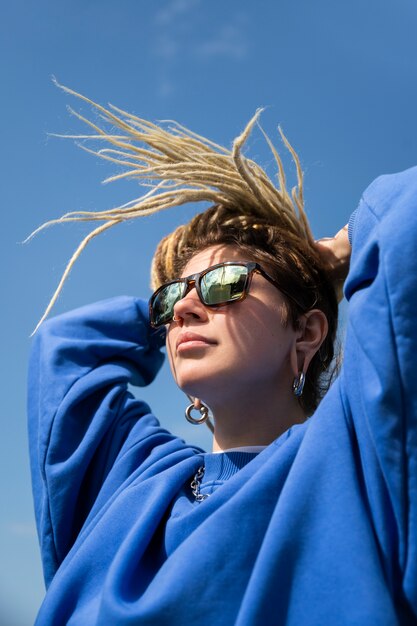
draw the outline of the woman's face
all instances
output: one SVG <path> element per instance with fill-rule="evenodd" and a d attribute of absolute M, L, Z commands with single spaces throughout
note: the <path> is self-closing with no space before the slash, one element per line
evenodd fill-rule
<path fill-rule="evenodd" d="M 169 323 L 167 337 L 167 349 L 173 374 L 180 388 L 191 396 L 198 397 L 213 408 L 226 395 L 229 401 L 236 394 L 247 394 L 249 390 L 268 393 L 269 387 L 276 394 L 280 387 L 289 393 L 294 376 L 297 372 L 297 365 L 294 361 L 294 349 L 297 333 L 290 323 L 285 324 L 286 314 L 283 296 L 277 288 L 259 274 L 254 272 L 248 295 L 244 300 L 216 308 L 209 308 L 202 304 L 194 288 L 174 306 L 176 321 Z M 215 245 L 198 253 L 188 262 L 181 277 L 188 276 L 225 261 L 252 261 L 233 245 Z"/>

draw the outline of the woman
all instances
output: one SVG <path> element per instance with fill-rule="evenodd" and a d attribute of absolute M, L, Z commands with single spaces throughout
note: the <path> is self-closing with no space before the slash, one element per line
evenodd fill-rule
<path fill-rule="evenodd" d="M 149 125 L 146 130 L 151 153 L 145 166 L 134 161 L 136 176 L 151 160 L 161 204 L 176 205 L 190 198 L 179 184 L 206 200 L 215 188 L 216 204 L 159 243 L 152 271 L 155 292 L 149 304 L 134 298 L 116 298 L 74 311 L 42 324 L 36 337 L 31 364 L 29 415 L 34 495 L 48 591 L 36 624 L 234 624 L 238 625 L 411 624 L 417 620 L 416 398 L 413 365 L 417 339 L 413 306 L 417 272 L 415 253 L 417 169 L 378 179 L 365 193 L 348 229 L 352 248 L 351 269 L 344 291 L 351 304 L 342 372 L 319 405 L 322 377 L 332 361 L 337 317 L 335 282 L 343 280 L 351 251 L 346 227 L 334 238 L 315 245 L 302 210 L 301 179 L 294 207 L 282 181 L 278 191 L 258 166 L 242 158 L 240 149 L 252 125 L 236 141 L 231 154 L 217 146 L 204 153 L 209 143 L 182 129 L 174 152 L 167 137 L 150 135 Z M 214 452 L 207 454 L 162 429 L 148 407 L 130 394 L 126 384 L 147 385 L 154 379 L 163 360 L 160 350 L 165 341 L 173 375 L 179 386 L 193 398 L 186 417 L 204 422 L 209 406 L 214 416 Z M 107 215 L 105 225 L 132 217 L 132 205 Z M 127 159 L 127 139 L 113 133 L 109 139 L 117 144 L 118 159 Z M 199 143 L 192 162 L 186 145 L 181 140 Z M 146 212 L 156 196 L 150 195 L 138 208 Z M 111 119 L 127 134 L 126 118 Z M 144 121 L 132 125 L 143 134 Z M 162 159 L 175 159 L 175 170 Z M 226 171 L 226 182 L 221 177 L 219 162 Z M 115 158 L 115 147 L 104 156 Z"/>

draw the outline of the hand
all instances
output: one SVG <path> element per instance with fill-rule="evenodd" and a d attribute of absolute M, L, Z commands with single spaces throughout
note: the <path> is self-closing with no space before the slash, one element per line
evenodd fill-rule
<path fill-rule="evenodd" d="M 334 237 L 322 238 L 316 242 L 316 249 L 325 263 L 327 267 L 330 277 L 334 284 L 337 296 L 338 302 L 342 301 L 343 295 L 343 286 L 349 270 L 351 247 L 348 237 L 348 225 L 345 225 Z"/>

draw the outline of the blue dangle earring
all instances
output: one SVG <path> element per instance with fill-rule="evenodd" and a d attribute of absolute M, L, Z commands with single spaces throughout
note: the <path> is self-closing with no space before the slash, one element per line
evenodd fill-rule
<path fill-rule="evenodd" d="M 303 391 L 305 382 L 305 376 L 304 372 L 300 372 L 294 379 L 292 387 L 292 390 L 294 394 L 297 398 L 302 396 Z"/>

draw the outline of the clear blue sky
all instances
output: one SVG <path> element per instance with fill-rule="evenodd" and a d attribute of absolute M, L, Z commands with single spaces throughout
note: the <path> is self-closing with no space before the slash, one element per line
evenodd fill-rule
<path fill-rule="evenodd" d="M 65 111 L 68 103 L 78 108 L 78 103 L 55 88 L 50 79 L 52 73 L 65 84 L 102 103 L 111 102 L 148 119 L 174 119 L 228 147 L 258 106 L 267 106 L 262 122 L 272 136 L 279 122 L 300 154 L 306 177 L 307 209 L 317 237 L 331 234 L 345 223 L 367 184 L 379 174 L 401 170 L 417 163 L 417 5 L 415 0 L 268 0 L 249 1 L 197 0 L 118 0 L 29 1 L 16 0 L 3 5 L 1 25 L 2 149 L 1 307 L 2 433 L 0 444 L 2 504 L 0 514 L 0 623 L 9 626 L 31 625 L 44 592 L 32 511 L 25 422 L 25 377 L 30 333 L 43 310 L 74 247 L 87 230 L 79 225 L 50 229 L 26 246 L 17 244 L 40 223 L 70 210 L 110 208 L 139 194 L 135 183 L 120 182 L 104 186 L 99 182 L 114 170 L 77 149 L 71 141 L 47 138 L 47 132 L 79 133 L 83 127 Z M 97 299 L 123 293 L 149 296 L 148 279 L 150 256 L 160 236 L 191 216 L 195 208 L 191 207 L 114 229 L 92 244 L 76 266 L 54 312 L 59 312 Z M 187 400 L 170 382 L 166 369 L 144 395 L 165 425 L 192 441 L 210 447 L 206 429 L 186 425 L 182 414 Z M 248 145 L 249 154 L 269 169 L 272 161 L 259 135 L 255 134 Z"/>

